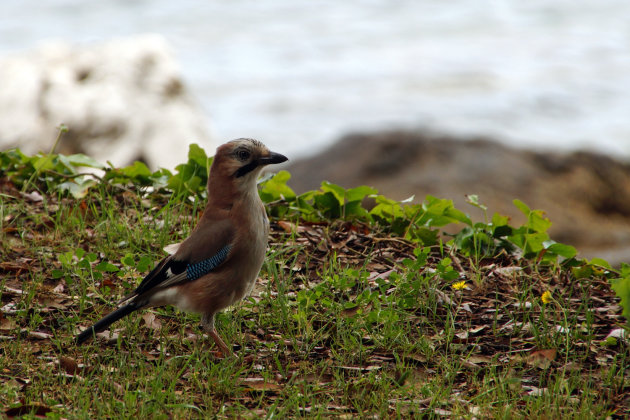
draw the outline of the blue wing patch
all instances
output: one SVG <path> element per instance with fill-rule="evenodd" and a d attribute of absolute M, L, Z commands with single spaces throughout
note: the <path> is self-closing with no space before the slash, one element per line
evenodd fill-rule
<path fill-rule="evenodd" d="M 225 261 L 231 248 L 231 245 L 226 245 L 216 254 L 210 258 L 193 264 L 188 264 L 186 268 L 186 278 L 189 282 L 197 279 L 209 273 Z"/>

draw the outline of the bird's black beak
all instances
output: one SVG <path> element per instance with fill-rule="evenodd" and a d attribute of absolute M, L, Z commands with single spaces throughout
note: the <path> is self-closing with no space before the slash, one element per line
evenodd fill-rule
<path fill-rule="evenodd" d="M 258 159 L 259 165 L 277 164 L 280 163 L 287 161 L 288 159 L 287 157 L 281 154 L 273 152 L 269 152 L 271 153 L 267 156 L 262 157 Z"/>
<path fill-rule="evenodd" d="M 274 152 L 270 152 L 269 156 L 264 156 L 252 161 L 249 163 L 239 168 L 234 172 L 234 176 L 238 178 L 243 176 L 252 171 L 258 167 L 264 166 L 270 164 L 275 164 L 284 162 L 289 159 L 283 155 Z"/>

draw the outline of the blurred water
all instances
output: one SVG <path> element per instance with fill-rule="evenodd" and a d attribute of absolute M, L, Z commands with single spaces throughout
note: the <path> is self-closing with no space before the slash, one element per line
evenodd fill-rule
<path fill-rule="evenodd" d="M 141 33 L 161 33 L 174 48 L 189 86 L 209 117 L 212 130 L 220 140 L 244 136 L 258 137 L 274 148 L 292 156 L 316 152 L 349 130 L 366 130 L 393 127 L 421 127 L 464 135 L 488 135 L 520 147 L 563 149 L 587 148 L 630 158 L 630 2 L 623 0 L 494 0 L 423 0 L 366 1 L 236 0 L 227 2 L 195 0 L 110 1 L 90 2 L 82 0 L 3 0 L 0 4 L 0 54 L 31 48 L 50 38 L 86 43 Z"/>

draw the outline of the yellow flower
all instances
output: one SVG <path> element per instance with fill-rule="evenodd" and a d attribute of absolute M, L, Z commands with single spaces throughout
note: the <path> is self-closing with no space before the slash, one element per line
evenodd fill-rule
<path fill-rule="evenodd" d="M 466 288 L 466 282 L 464 281 L 459 281 L 461 282 L 454 283 L 451 287 L 455 290 L 461 290 L 465 288 Z"/>
<path fill-rule="evenodd" d="M 551 293 L 550 291 L 546 291 L 542 294 L 541 299 L 544 305 L 548 303 L 551 302 L 552 298 Z"/>

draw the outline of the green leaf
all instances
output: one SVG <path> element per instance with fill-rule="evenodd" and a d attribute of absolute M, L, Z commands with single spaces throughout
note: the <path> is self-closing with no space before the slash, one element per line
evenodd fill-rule
<path fill-rule="evenodd" d="M 121 263 L 126 266 L 131 267 L 135 266 L 135 261 L 133 255 L 133 254 L 128 253 L 121 259 Z"/>
<path fill-rule="evenodd" d="M 42 156 L 34 157 L 33 167 L 34 167 L 36 171 L 49 170 L 54 168 L 54 166 L 53 162 L 55 155 L 46 155 Z"/>
<path fill-rule="evenodd" d="M 112 264 L 104 260 L 100 262 L 100 263 L 96 265 L 95 270 L 97 270 L 103 272 L 118 272 L 119 268 Z"/>
<path fill-rule="evenodd" d="M 614 347 L 618 345 L 618 341 L 615 337 L 609 336 L 602 342 L 602 345 L 612 347 Z"/>
<path fill-rule="evenodd" d="M 90 157 L 83 154 L 74 154 L 68 156 L 62 155 L 58 155 L 59 159 L 66 167 L 74 172 L 76 167 L 88 167 L 98 169 L 104 169 L 105 165 Z"/>
<path fill-rule="evenodd" d="M 309 192 L 306 193 L 301 195 L 296 198 L 297 207 L 302 214 L 303 215 L 307 215 L 313 213 L 315 209 L 314 208 L 309 202 L 309 200 L 312 200 L 313 195 Z"/>
<path fill-rule="evenodd" d="M 145 272 L 149 270 L 149 268 L 153 268 L 153 260 L 148 256 L 142 256 L 139 261 L 136 267 L 136 268 L 138 272 Z"/>
<path fill-rule="evenodd" d="M 70 193 L 74 198 L 78 199 L 82 198 L 86 196 L 89 189 L 93 186 L 98 184 L 97 180 L 89 179 L 84 179 L 78 178 L 73 181 L 69 181 L 58 184 L 56 188 L 60 191 L 66 191 Z"/>
<path fill-rule="evenodd" d="M 323 181 L 320 188 L 323 192 L 327 193 L 331 193 L 336 199 L 339 205 L 343 205 L 345 202 L 345 198 L 346 190 L 342 187 L 338 185 L 331 183 L 327 181 Z"/>
<path fill-rule="evenodd" d="M 427 194 L 425 201 L 422 205 L 424 212 L 417 220 L 417 223 L 425 226 L 436 227 L 444 226 L 451 223 L 460 222 L 464 223 L 470 226 L 472 223 L 468 216 L 455 208 L 452 200 L 437 198 Z M 411 206 L 405 206 L 406 210 Z M 407 212 L 410 217 L 412 216 Z"/>
<path fill-rule="evenodd" d="M 610 270 L 612 270 L 612 268 L 610 264 L 605 260 L 601 258 L 594 258 L 590 260 L 590 264 L 593 265 L 597 266 Z"/>
<path fill-rule="evenodd" d="M 409 229 L 406 238 L 420 242 L 423 246 L 432 246 L 438 244 L 439 231 L 436 229 L 431 229 L 424 227 L 417 227 L 415 228 Z"/>
<path fill-rule="evenodd" d="M 572 246 L 559 243 L 555 243 L 547 247 L 547 250 L 565 258 L 574 258 L 577 254 L 577 250 Z"/>
<path fill-rule="evenodd" d="M 513 202 L 513 203 L 525 216 L 529 216 L 529 215 L 531 212 L 531 210 L 525 203 L 518 199 L 514 199 Z"/>
<path fill-rule="evenodd" d="M 367 186 L 360 186 L 355 188 L 349 189 L 345 192 L 345 198 L 347 202 L 361 201 L 367 196 L 376 194 L 379 192 L 375 189 Z"/>
<path fill-rule="evenodd" d="M 323 212 L 327 218 L 337 218 L 341 216 L 341 212 L 340 203 L 337 197 L 334 193 L 329 191 L 324 194 L 315 195 L 313 203 L 315 208 Z"/>
<path fill-rule="evenodd" d="M 57 256 L 58 261 L 64 266 L 69 266 L 72 262 L 73 254 L 71 251 L 67 251 L 69 252 L 62 253 Z"/>
<path fill-rule="evenodd" d="M 382 219 L 383 220 L 392 221 L 392 219 L 400 218 L 404 218 L 405 214 L 400 203 L 394 200 L 388 198 L 382 195 L 378 195 L 375 199 L 377 204 L 369 213 L 373 215 Z M 421 209 L 420 205 L 411 206 L 411 207 Z"/>
<path fill-rule="evenodd" d="M 573 267 L 571 269 L 573 276 L 577 279 L 584 279 L 589 277 L 593 275 L 593 269 L 591 265 L 587 264 L 581 266 Z"/>
<path fill-rule="evenodd" d="M 463 212 L 457 209 L 454 206 L 449 208 L 445 210 L 445 215 L 450 218 L 454 221 L 463 223 L 472 226 L 472 222 L 470 218 Z"/>
<path fill-rule="evenodd" d="M 191 195 L 200 195 L 204 194 L 209 169 L 213 158 L 208 158 L 204 150 L 196 144 L 191 144 L 189 147 L 188 162 L 176 166 L 177 173 L 167 181 L 167 186 L 171 189 L 178 195 L 190 196 Z"/>
<path fill-rule="evenodd" d="M 86 259 L 80 259 L 76 264 L 77 267 L 84 269 L 90 269 L 90 261 L 89 261 Z"/>
<path fill-rule="evenodd" d="M 534 231 L 541 233 L 547 232 L 547 230 L 551 227 L 552 223 L 547 218 L 543 216 L 543 211 L 539 210 L 535 210 L 530 213 L 529 219 L 526 225 Z"/>
<path fill-rule="evenodd" d="M 536 232 L 542 233 L 546 232 L 551 226 L 551 222 L 544 216 L 544 212 L 540 210 L 531 210 L 526 204 L 516 198 L 513 202 L 516 207 L 527 216 L 528 220 L 525 226 Z"/>
<path fill-rule="evenodd" d="M 260 191 L 260 195 L 262 200 L 267 203 L 283 199 L 286 200 L 293 200 L 296 196 L 295 192 L 287 185 L 287 183 L 291 177 L 290 173 L 285 170 L 280 171 L 268 180 L 262 183 Z"/>
<path fill-rule="evenodd" d="M 479 198 L 477 194 L 466 195 L 467 201 L 468 203 L 484 211 L 486 211 L 488 207 L 484 205 L 479 202 Z"/>
<path fill-rule="evenodd" d="M 625 320 L 630 321 L 630 276 L 627 275 L 627 269 L 624 276 L 624 271 L 622 268 L 622 277 L 615 279 L 611 280 L 611 286 L 612 288 L 620 299 L 620 303 L 623 308 L 622 315 L 627 319 Z"/>
<path fill-rule="evenodd" d="M 131 165 L 118 170 L 122 173 L 122 174 L 129 177 L 133 179 L 146 179 L 150 177 L 152 173 L 147 166 L 143 163 L 139 161 L 136 161 Z"/>
<path fill-rule="evenodd" d="M 189 161 L 192 161 L 203 168 L 209 168 L 208 157 L 204 149 L 194 143 L 189 145 L 189 149 L 188 156 Z"/>
<path fill-rule="evenodd" d="M 544 243 L 550 239 L 547 233 L 524 233 L 530 231 L 526 227 L 522 227 L 513 231 L 513 234 L 507 238 L 524 251 L 526 255 L 533 253 L 537 253 L 544 249 L 545 249 Z"/>
<path fill-rule="evenodd" d="M 349 202 L 345 205 L 345 209 L 344 213 L 346 218 L 356 218 L 360 219 L 361 218 L 366 219 L 364 218 L 369 218 L 369 214 L 367 210 L 363 208 L 360 201 L 353 201 Z"/>
<path fill-rule="evenodd" d="M 443 214 L 447 208 L 453 207 L 453 203 L 452 200 L 445 199 L 441 199 L 427 194 L 425 201 L 423 205 L 424 210 L 433 214 Z"/>
<path fill-rule="evenodd" d="M 492 236 L 495 238 L 499 238 L 511 235 L 513 233 L 513 229 L 509 225 L 509 217 L 501 215 L 495 212 L 491 220 L 492 232 Z"/>
<path fill-rule="evenodd" d="M 499 227 L 503 226 L 507 226 L 509 222 L 509 217 L 507 216 L 501 215 L 498 213 L 494 213 L 492 218 L 491 221 L 492 226 L 496 228 Z"/>

